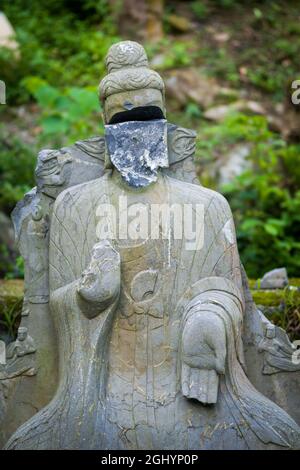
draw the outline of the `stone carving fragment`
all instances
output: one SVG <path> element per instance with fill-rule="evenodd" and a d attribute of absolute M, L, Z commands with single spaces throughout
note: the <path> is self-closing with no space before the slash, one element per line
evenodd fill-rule
<path fill-rule="evenodd" d="M 291 372 L 300 370 L 300 366 L 299 353 L 297 353 L 297 347 L 292 344 L 284 330 L 268 322 L 265 327 L 265 335 L 259 344 L 259 351 L 264 353 L 264 359 L 263 374 L 274 374 L 283 371 L 287 371 Z"/>
<path fill-rule="evenodd" d="M 18 331 L 18 335 L 16 341 L 12 343 L 10 343 L 7 349 L 6 354 L 6 359 L 12 359 L 16 357 L 21 357 L 35 352 L 36 350 L 33 339 L 28 335 L 28 331 L 26 327 L 19 327 Z"/>
<path fill-rule="evenodd" d="M 171 164 L 185 159 L 189 157 L 194 155 L 196 146 L 196 132 L 192 130 L 174 126 L 171 127 L 169 135 L 169 160 Z"/>

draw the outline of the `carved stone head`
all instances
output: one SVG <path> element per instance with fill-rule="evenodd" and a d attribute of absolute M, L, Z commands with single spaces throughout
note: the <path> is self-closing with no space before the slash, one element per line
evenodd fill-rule
<path fill-rule="evenodd" d="M 18 340 L 21 341 L 25 341 L 25 340 L 27 337 L 28 331 L 26 327 L 19 327 L 18 330 Z"/>
<path fill-rule="evenodd" d="M 106 59 L 106 64 L 108 73 L 101 82 L 99 88 L 99 94 L 104 110 L 104 119 L 106 124 L 114 124 L 127 121 L 145 121 L 155 119 L 163 119 L 165 115 L 164 83 L 159 74 L 149 68 L 147 56 L 144 49 L 140 44 L 130 41 L 122 41 L 112 46 L 109 50 Z"/>

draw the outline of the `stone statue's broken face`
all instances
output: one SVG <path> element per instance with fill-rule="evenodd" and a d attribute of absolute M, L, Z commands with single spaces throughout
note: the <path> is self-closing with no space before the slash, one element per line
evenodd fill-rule
<path fill-rule="evenodd" d="M 163 119 L 154 119 L 146 121 L 136 121 L 120 122 L 116 124 L 110 124 L 105 126 L 106 152 L 112 164 L 121 175 L 124 181 L 131 186 L 139 188 L 147 186 L 157 180 L 158 172 L 159 168 L 168 167 L 167 135 L 167 121 Z"/>
<path fill-rule="evenodd" d="M 130 186 L 139 187 L 145 187 L 157 180 L 158 168 L 168 167 L 167 138 L 167 123 L 165 119 L 165 110 L 163 97 L 161 91 L 154 89 L 143 89 L 113 94 L 106 99 L 104 104 L 106 148 L 106 157 Z"/>
<path fill-rule="evenodd" d="M 108 96 L 104 103 L 104 120 L 106 124 L 115 124 L 120 122 L 135 121 L 145 121 L 155 119 L 164 119 L 166 112 L 162 94 L 159 90 L 150 88 L 148 89 L 143 89 L 130 91 L 126 91 Z"/>

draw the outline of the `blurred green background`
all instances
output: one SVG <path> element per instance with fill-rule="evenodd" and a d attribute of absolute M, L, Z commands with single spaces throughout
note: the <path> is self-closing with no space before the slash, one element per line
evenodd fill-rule
<path fill-rule="evenodd" d="M 51 0 L 2 0 L 1 8 L 15 31 L 14 43 L 0 47 L 0 78 L 6 82 L 8 104 L 0 106 L 0 221 L 2 227 L 0 241 L 0 277 L 22 277 L 22 261 L 15 254 L 11 239 L 11 230 L 7 219 L 16 202 L 35 184 L 33 174 L 37 150 L 43 147 L 54 148 L 103 132 L 100 107 L 97 96 L 98 83 L 104 74 L 104 57 L 110 45 L 121 39 L 139 40 L 147 49 L 152 65 L 165 79 L 168 115 L 169 121 L 197 130 L 197 170 L 202 183 L 223 193 L 231 204 L 236 224 L 241 257 L 250 278 L 259 278 L 269 269 L 285 266 L 290 277 L 300 277 L 300 184 L 300 106 L 291 103 L 291 83 L 300 77 L 299 65 L 300 41 L 300 1 L 268 1 L 198 0 L 194 1 L 128 0 L 111 1 L 107 0 Z"/>

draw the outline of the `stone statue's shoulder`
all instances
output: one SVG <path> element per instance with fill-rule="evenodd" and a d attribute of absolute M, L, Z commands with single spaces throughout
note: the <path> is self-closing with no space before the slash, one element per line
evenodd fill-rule
<path fill-rule="evenodd" d="M 101 189 L 105 187 L 104 183 L 107 179 L 107 174 L 103 174 L 103 175 L 93 180 L 89 181 L 67 188 L 60 193 L 56 199 L 54 205 L 53 211 L 58 212 L 60 207 L 65 207 L 70 205 L 74 205 L 74 201 L 85 201 L 89 200 L 92 202 L 94 197 L 95 197 L 101 193 Z"/>
<path fill-rule="evenodd" d="M 224 196 L 218 192 L 200 185 L 179 180 L 174 178 L 168 177 L 168 181 L 172 194 L 181 201 L 186 203 L 191 202 L 193 203 L 204 204 L 205 208 L 210 211 L 221 211 L 229 216 L 232 215 L 230 207 L 228 202 Z"/>

